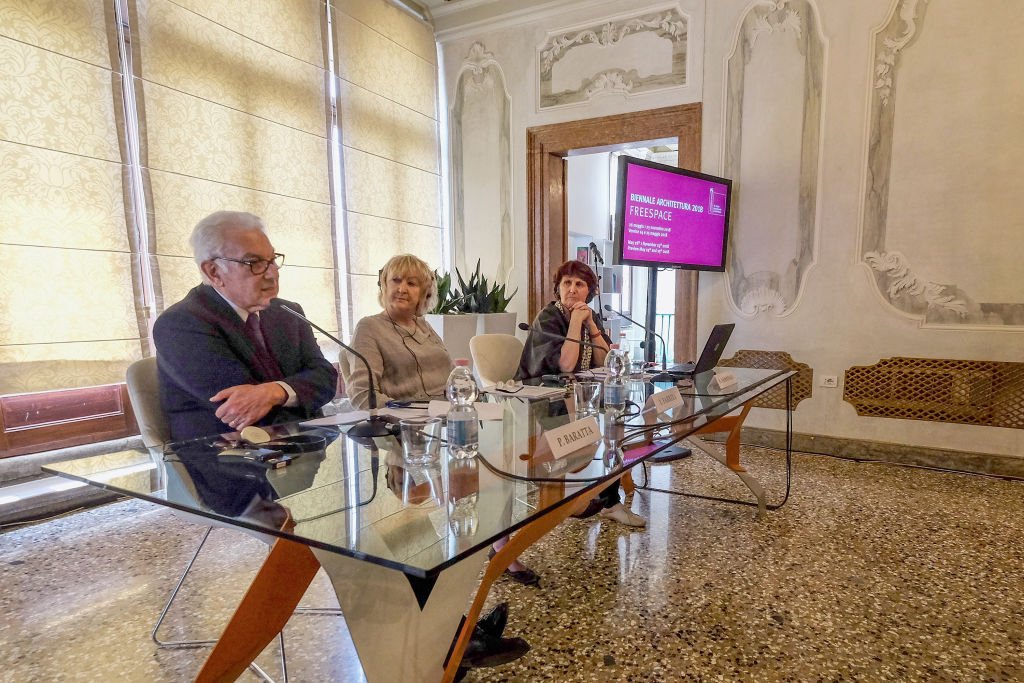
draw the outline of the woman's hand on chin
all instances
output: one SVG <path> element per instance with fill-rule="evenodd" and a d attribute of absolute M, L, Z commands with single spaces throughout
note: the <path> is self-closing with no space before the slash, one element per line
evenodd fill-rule
<path fill-rule="evenodd" d="M 567 307 L 571 313 L 571 320 L 578 320 L 583 323 L 585 323 L 592 318 L 592 310 L 586 303 L 578 301 Z"/>

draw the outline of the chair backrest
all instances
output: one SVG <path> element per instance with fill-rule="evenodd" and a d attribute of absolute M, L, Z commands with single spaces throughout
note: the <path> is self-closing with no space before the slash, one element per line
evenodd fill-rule
<path fill-rule="evenodd" d="M 152 452 L 158 450 L 162 453 L 163 446 L 170 441 L 170 431 L 167 419 L 160 404 L 157 366 L 156 357 L 149 357 L 132 363 L 127 369 L 126 378 L 128 393 L 140 430 L 144 445 Z"/>
<path fill-rule="evenodd" d="M 155 356 L 131 363 L 126 372 L 126 380 L 129 397 L 139 426 L 143 442 L 155 463 L 162 463 L 164 446 L 171 441 L 169 425 L 160 402 L 157 363 Z M 166 469 L 158 468 L 164 478 L 162 485 L 168 500 L 191 506 L 204 506 L 191 477 L 180 462 L 171 460 L 166 462 Z M 171 508 L 172 514 L 179 518 L 199 525 L 229 528 L 242 531 L 270 545 L 277 538 L 193 513 Z"/>
<path fill-rule="evenodd" d="M 524 345 L 515 335 L 502 334 L 483 334 L 472 337 L 469 344 L 475 370 L 483 386 L 491 386 L 500 381 L 506 381 L 513 378 L 518 368 Z"/>

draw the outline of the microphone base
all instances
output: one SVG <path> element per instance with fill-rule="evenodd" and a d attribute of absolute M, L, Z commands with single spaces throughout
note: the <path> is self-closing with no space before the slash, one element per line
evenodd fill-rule
<path fill-rule="evenodd" d="M 349 438 L 365 440 L 380 437 L 385 437 L 398 434 L 398 419 L 391 416 L 379 415 L 374 415 L 365 420 L 353 424 L 346 433 Z"/>
<path fill-rule="evenodd" d="M 680 378 L 668 372 L 662 371 L 655 375 L 650 378 L 649 382 L 659 382 L 674 383 Z"/>
<path fill-rule="evenodd" d="M 687 447 L 673 446 L 658 453 L 650 458 L 649 461 L 652 464 L 663 464 L 687 458 L 693 454 L 691 449 Z"/>

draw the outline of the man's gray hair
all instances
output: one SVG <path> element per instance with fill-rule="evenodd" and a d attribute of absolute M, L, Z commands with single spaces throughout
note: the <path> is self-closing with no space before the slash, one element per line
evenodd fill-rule
<path fill-rule="evenodd" d="M 238 211 L 217 211 L 207 216 L 198 222 L 191 233 L 190 242 L 195 262 L 200 268 L 204 262 L 221 255 L 226 242 L 224 234 L 227 230 L 233 228 L 247 230 L 257 230 L 266 233 L 266 229 L 261 218 L 251 213 Z M 204 282 L 208 278 L 203 274 Z"/>

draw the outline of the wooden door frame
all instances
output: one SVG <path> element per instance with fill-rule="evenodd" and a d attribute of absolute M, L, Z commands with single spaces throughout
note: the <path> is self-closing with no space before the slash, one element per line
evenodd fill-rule
<path fill-rule="evenodd" d="M 678 142 L 678 167 L 700 170 L 701 131 L 701 102 L 657 109 L 527 128 L 528 254 L 528 313 L 531 320 L 552 297 L 550 279 L 556 268 L 568 258 L 564 157 L 572 150 L 593 148 L 675 137 Z M 679 270 L 676 275 L 676 303 L 673 353 L 677 360 L 695 359 L 697 347 L 696 333 L 697 317 L 697 271 Z"/>

